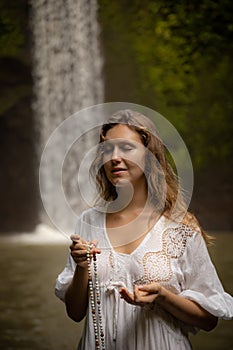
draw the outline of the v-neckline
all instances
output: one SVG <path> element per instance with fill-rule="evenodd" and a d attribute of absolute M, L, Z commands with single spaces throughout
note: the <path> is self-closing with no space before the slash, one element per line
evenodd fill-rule
<path fill-rule="evenodd" d="M 144 245 L 147 242 L 151 235 L 157 227 L 161 221 L 164 216 L 162 215 L 160 215 L 158 219 L 154 225 L 149 229 L 142 240 L 131 253 L 125 253 L 117 252 L 110 241 L 107 230 L 106 221 L 106 213 L 104 213 L 103 216 L 103 229 L 106 241 L 108 242 L 110 248 L 114 253 L 115 254 L 124 256 L 129 257 L 134 255 L 140 247 Z"/>

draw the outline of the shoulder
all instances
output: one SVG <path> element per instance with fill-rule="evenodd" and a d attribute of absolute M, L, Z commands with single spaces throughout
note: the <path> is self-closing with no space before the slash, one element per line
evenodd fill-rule
<path fill-rule="evenodd" d="M 199 244 L 203 239 L 200 229 L 197 227 L 190 226 L 184 223 L 180 223 L 170 222 L 168 226 L 164 230 L 162 236 L 162 240 L 163 246 L 166 251 L 166 254 L 174 258 L 178 258 L 182 256 L 186 251 L 193 247 L 194 241 L 196 245 L 198 240 Z"/>
<path fill-rule="evenodd" d="M 166 231 L 167 235 L 175 237 L 185 237 L 193 237 L 193 239 L 199 241 L 203 241 L 206 245 L 211 244 L 211 242 L 213 238 L 206 233 L 201 226 L 198 221 L 194 214 L 190 213 L 191 212 L 186 212 L 185 215 L 177 216 L 175 219 L 171 219 L 168 215 L 164 215 L 165 217 L 165 227 L 164 231 Z"/>
<path fill-rule="evenodd" d="M 190 237 L 196 234 L 200 234 L 202 237 L 202 231 L 196 219 L 194 220 L 187 220 L 187 214 L 183 217 L 177 217 L 173 219 L 164 215 L 163 220 L 163 224 L 164 232 L 166 231 L 168 235 L 179 236 L 190 236 Z"/>
<path fill-rule="evenodd" d="M 82 213 L 79 218 L 78 217 L 77 224 L 78 226 L 87 224 L 88 225 L 96 225 L 97 223 L 99 224 L 103 221 L 104 215 L 105 214 L 101 212 L 96 209 L 97 208 L 92 207 L 82 212 Z"/>
<path fill-rule="evenodd" d="M 105 213 L 98 211 L 95 207 L 91 207 L 93 208 L 90 208 L 82 212 L 81 217 L 80 215 L 81 220 L 92 220 L 96 219 L 103 218 L 104 214 Z"/>

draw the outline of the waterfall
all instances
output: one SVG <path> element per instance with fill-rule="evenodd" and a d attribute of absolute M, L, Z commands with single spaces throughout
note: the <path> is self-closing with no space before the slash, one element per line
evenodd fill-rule
<path fill-rule="evenodd" d="M 38 148 L 39 157 L 41 156 L 43 149 L 52 132 L 71 115 L 87 107 L 103 102 L 104 96 L 104 89 L 102 75 L 103 60 L 101 54 L 99 39 L 100 30 L 97 19 L 98 4 L 96 0 L 31 0 L 32 15 L 31 19 L 33 35 L 33 46 L 34 68 L 33 72 L 35 93 L 35 101 L 33 106 L 36 122 L 39 129 L 40 139 L 40 144 Z M 52 220 L 55 226 L 62 226 L 63 231 L 70 228 L 68 227 L 74 224 L 66 221 L 70 219 L 62 209 L 56 186 L 59 181 L 59 175 L 53 165 L 62 152 L 63 143 L 56 141 L 42 165 L 42 181 L 41 185 L 45 194 L 43 200 L 45 207 L 49 207 L 53 217 Z M 66 197 L 69 201 L 72 209 L 76 210 L 81 204 L 76 189 L 76 179 L 74 175 L 77 170 L 77 164 L 84 151 L 90 147 L 90 135 L 81 137 L 82 148 L 78 146 L 72 148 L 64 161 L 62 177 L 62 183 Z M 60 137 L 65 144 L 72 142 L 69 128 L 63 128 Z M 82 123 L 89 117 L 82 114 Z M 80 134 L 81 125 L 76 123 L 76 127 Z M 44 213 L 41 220 L 46 220 Z"/>

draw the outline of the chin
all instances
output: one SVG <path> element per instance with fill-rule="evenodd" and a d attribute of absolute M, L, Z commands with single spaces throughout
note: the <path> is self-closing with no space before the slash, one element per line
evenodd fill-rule
<path fill-rule="evenodd" d="M 118 187 L 125 187 L 130 186 L 132 185 L 130 180 L 129 177 L 123 176 L 116 176 L 114 177 L 110 177 L 109 180 L 113 186 Z"/>
<path fill-rule="evenodd" d="M 116 187 L 126 187 L 132 184 L 131 183 L 129 180 L 125 179 L 116 179 L 112 181 L 112 184 Z"/>

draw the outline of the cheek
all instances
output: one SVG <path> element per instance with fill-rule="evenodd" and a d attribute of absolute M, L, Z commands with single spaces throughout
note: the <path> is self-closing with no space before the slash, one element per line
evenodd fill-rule
<path fill-rule="evenodd" d="M 137 153 L 133 156 L 132 157 L 130 160 L 131 163 L 135 163 L 133 164 L 138 167 L 143 171 L 145 167 L 145 152 L 139 152 Z"/>
<path fill-rule="evenodd" d="M 102 158 L 102 163 L 105 167 L 106 164 L 109 165 L 112 159 L 112 156 L 109 154 L 104 154 Z"/>
<path fill-rule="evenodd" d="M 103 164 L 103 168 L 106 175 L 109 180 L 109 176 L 111 175 L 111 168 L 110 170 L 111 166 L 111 162 L 109 161 L 106 162 L 106 160 Z"/>
<path fill-rule="evenodd" d="M 126 161 L 127 164 L 131 170 L 137 172 L 137 173 L 141 172 L 139 173 L 144 173 L 145 171 L 145 161 L 144 157 L 138 157 L 134 159 L 130 158 L 132 159 Z"/>
<path fill-rule="evenodd" d="M 109 168 L 111 164 L 111 160 L 108 158 L 111 158 L 106 156 L 104 157 L 103 158 L 102 163 L 105 170 Z"/>

